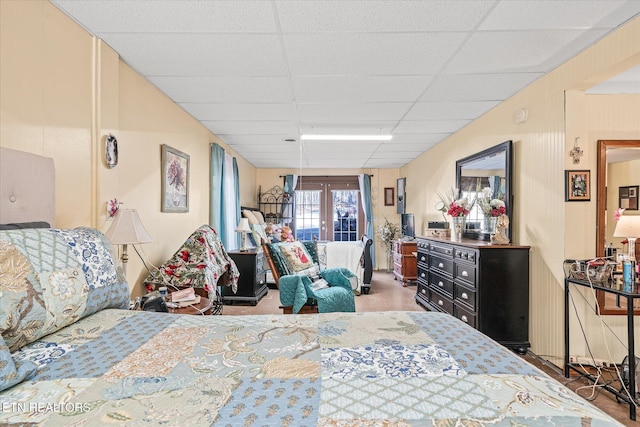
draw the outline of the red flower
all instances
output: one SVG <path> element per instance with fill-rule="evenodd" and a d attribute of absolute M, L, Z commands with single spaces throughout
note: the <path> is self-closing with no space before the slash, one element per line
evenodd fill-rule
<path fill-rule="evenodd" d="M 148 284 L 145 285 L 145 288 L 147 292 L 152 292 L 154 291 L 154 287 L 153 285 L 148 283 Z"/>
<path fill-rule="evenodd" d="M 447 212 L 450 216 L 455 217 L 464 216 L 469 214 L 469 210 L 462 206 L 455 203 L 455 202 L 450 204 L 450 206 Z"/>
<path fill-rule="evenodd" d="M 165 268 L 165 274 L 170 275 L 168 276 L 172 276 L 174 274 L 174 270 L 169 268 Z"/>
<path fill-rule="evenodd" d="M 185 250 L 184 250 L 180 253 L 179 257 L 185 261 L 188 261 L 189 257 L 189 252 Z"/>
<path fill-rule="evenodd" d="M 506 208 L 503 206 L 499 206 L 501 207 L 491 209 L 491 213 L 490 211 L 492 217 L 496 217 L 506 214 Z"/>
<path fill-rule="evenodd" d="M 200 264 L 195 268 L 202 269 L 206 268 L 206 265 L 202 264 Z"/>

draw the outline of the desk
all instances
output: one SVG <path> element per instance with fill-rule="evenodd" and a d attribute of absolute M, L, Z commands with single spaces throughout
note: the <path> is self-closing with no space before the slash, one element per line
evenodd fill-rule
<path fill-rule="evenodd" d="M 587 374 L 577 368 L 574 364 L 569 362 L 570 349 L 569 340 L 569 294 L 570 284 L 586 287 L 592 287 L 597 290 L 618 295 L 621 298 L 626 299 L 627 307 L 627 324 L 628 346 L 629 381 L 628 392 L 635 400 L 636 393 L 635 372 L 636 368 L 635 361 L 634 324 L 634 299 L 640 298 L 640 293 L 631 293 L 598 284 L 591 284 L 587 281 L 567 278 L 565 280 L 564 310 L 565 338 L 564 348 L 565 352 L 564 369 L 565 378 L 569 378 L 571 369 L 592 381 L 596 380 L 595 375 Z M 629 404 L 630 408 L 630 418 L 635 421 L 636 419 L 636 408 L 634 402 L 632 402 L 624 391 L 619 391 L 609 385 L 604 385 L 603 388 L 615 395 L 617 398 Z M 633 288 L 636 290 L 640 287 L 640 283 L 636 283 Z"/>

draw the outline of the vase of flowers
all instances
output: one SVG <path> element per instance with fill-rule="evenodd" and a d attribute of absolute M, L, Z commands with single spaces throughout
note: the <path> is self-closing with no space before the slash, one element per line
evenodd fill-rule
<path fill-rule="evenodd" d="M 471 208 L 472 208 L 475 203 L 476 199 L 470 202 L 466 197 L 460 197 L 459 189 L 450 188 L 447 192 L 438 194 L 440 201 L 436 207 L 443 212 L 446 212 L 451 218 L 452 240 L 461 240 L 464 231 L 466 227 L 466 220 Z"/>
<path fill-rule="evenodd" d="M 482 231 L 492 234 L 496 234 L 496 225 L 500 216 L 506 214 L 506 207 L 505 202 L 497 198 L 493 197 L 493 190 L 486 186 L 481 193 L 481 197 L 478 198 L 477 202 L 483 213 L 484 219 Z"/>
<path fill-rule="evenodd" d="M 385 216 L 385 221 L 383 225 L 378 226 L 378 235 L 386 252 L 387 258 L 387 272 L 393 271 L 393 241 L 398 237 L 400 232 L 400 228 L 397 224 L 389 222 Z"/>

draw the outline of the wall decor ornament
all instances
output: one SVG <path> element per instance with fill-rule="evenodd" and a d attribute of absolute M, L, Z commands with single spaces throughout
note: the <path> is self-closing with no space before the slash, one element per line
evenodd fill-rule
<path fill-rule="evenodd" d="M 565 170 L 565 201 L 590 201 L 590 170 Z"/>
<path fill-rule="evenodd" d="M 387 206 L 394 206 L 395 202 L 394 188 L 392 187 L 388 187 L 384 188 L 384 205 Z"/>
<path fill-rule="evenodd" d="M 183 213 L 189 211 L 189 174 L 190 156 L 165 144 L 162 144 L 161 159 L 161 193 L 161 212 L 178 212 Z"/>
<path fill-rule="evenodd" d="M 115 136 L 111 134 L 108 134 L 105 139 L 105 161 L 106 165 L 110 168 L 114 168 L 118 163 L 118 142 Z"/>

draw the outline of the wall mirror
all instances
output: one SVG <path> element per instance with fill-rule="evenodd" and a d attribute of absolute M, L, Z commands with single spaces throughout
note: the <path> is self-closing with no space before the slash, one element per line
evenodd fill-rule
<path fill-rule="evenodd" d="M 597 204 L 596 227 L 596 255 L 600 257 L 605 256 L 605 247 L 611 244 L 619 251 L 628 249 L 621 244 L 622 238 L 613 237 L 615 226 L 613 216 L 616 209 L 620 207 L 619 188 L 639 184 L 640 180 L 640 140 L 598 140 L 597 167 Z M 607 294 L 597 291 L 597 297 L 600 314 L 612 314 L 627 315 L 626 303 L 612 294 Z M 640 314 L 640 301 L 635 300 L 634 314 Z M 640 214 L 639 212 L 629 210 L 628 214 Z"/>
<path fill-rule="evenodd" d="M 507 235 L 511 240 L 511 230 L 513 226 L 513 222 L 512 170 L 512 141 L 509 140 L 495 146 L 456 161 L 456 186 L 468 199 L 473 200 L 476 196 L 480 197 L 484 188 L 489 188 L 491 192 L 491 199 L 496 198 L 501 200 L 505 203 L 506 213 L 509 218 L 510 225 L 507 231 Z M 468 217 L 463 237 L 480 240 L 489 240 L 491 233 L 488 227 L 488 223 L 480 206 L 476 203 Z"/>

